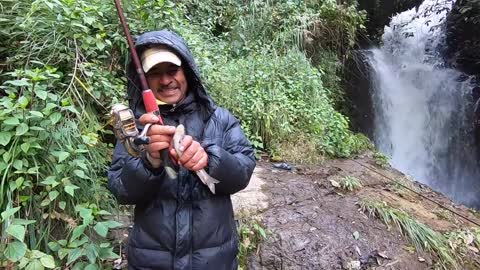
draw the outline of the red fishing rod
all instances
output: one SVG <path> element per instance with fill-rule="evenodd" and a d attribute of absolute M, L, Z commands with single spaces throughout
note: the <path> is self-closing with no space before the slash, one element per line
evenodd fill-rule
<path fill-rule="evenodd" d="M 125 34 L 127 40 L 134 66 L 139 77 L 142 90 L 142 95 L 145 108 L 147 113 L 152 113 L 159 117 L 159 123 L 163 125 L 163 120 L 160 114 L 159 108 L 157 104 L 156 99 L 152 91 L 148 85 L 141 63 L 134 45 L 133 40 L 126 22 L 126 20 L 119 0 L 114 0 L 117 11 Z"/>
<path fill-rule="evenodd" d="M 142 94 L 144 106 L 147 113 L 151 113 L 155 115 L 159 118 L 159 124 L 163 125 L 164 123 L 162 118 L 160 112 L 156 99 L 152 91 L 148 85 L 146 78 L 131 35 L 119 0 L 114 0 L 117 11 L 125 34 L 128 44 L 134 66 L 139 77 L 142 90 Z M 175 170 L 174 171 L 174 166 L 168 152 L 168 149 L 164 149 L 160 151 L 162 161 L 163 161 L 165 170 L 170 178 L 176 178 L 177 174 Z M 146 134 L 150 124 L 147 124 L 144 129 L 140 137 Z M 148 143 L 148 141 L 144 142 L 142 143 Z"/>

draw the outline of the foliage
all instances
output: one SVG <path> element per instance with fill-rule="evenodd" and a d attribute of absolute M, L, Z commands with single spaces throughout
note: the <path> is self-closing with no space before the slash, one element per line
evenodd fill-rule
<path fill-rule="evenodd" d="M 110 161 L 113 140 L 106 116 L 111 105 L 123 100 L 126 79 L 124 70 L 128 61 L 128 52 L 113 2 L 99 0 L 3 0 L 0 4 L 0 110 L 0 163 L 0 205 L 1 221 L 0 266 L 39 269 L 65 266 L 71 269 L 95 269 L 108 267 L 108 261 L 117 257 L 106 236 L 110 230 L 120 225 L 112 219 L 111 210 L 116 205 L 106 188 L 106 171 Z M 167 27 L 181 34 L 188 42 L 199 63 L 212 94 L 218 103 L 231 109 L 240 120 L 247 134 L 257 149 L 268 150 L 271 154 L 303 160 L 321 156 L 347 156 L 368 147 L 364 137 L 349 132 L 347 118 L 336 111 L 333 104 L 342 98 L 339 76 L 338 46 L 324 46 L 315 48 L 316 68 L 305 54 L 305 30 L 314 25 L 313 18 L 322 19 L 322 26 L 338 17 L 335 12 L 353 17 L 335 31 L 349 37 L 360 24 L 361 16 L 347 6 L 336 6 L 330 1 L 303 3 L 296 1 L 253 1 L 211 0 L 203 1 L 134 0 L 122 2 L 132 35 Z M 264 231 L 259 224 L 240 229 L 240 235 L 252 243 L 264 237 Z M 245 245 L 241 245 L 242 255 L 256 248 L 254 244 Z M 301 137 L 304 145 L 295 143 Z"/>
<path fill-rule="evenodd" d="M 303 54 L 297 50 L 291 50 L 285 55 L 278 55 L 271 53 L 250 55 L 246 57 L 227 62 L 217 62 L 217 66 L 208 71 L 206 76 L 212 95 L 216 101 L 230 109 L 237 116 L 241 119 L 243 128 L 256 147 L 266 149 L 275 154 L 282 153 L 282 143 L 290 142 L 302 134 L 312 141 L 314 147 L 310 149 L 303 149 L 304 152 L 311 151 L 321 154 L 344 156 L 350 155 L 358 139 L 352 135 L 348 128 L 348 120 L 342 115 L 335 111 L 327 95 L 327 91 L 322 85 L 321 74 L 317 69 L 313 68 Z"/>
<path fill-rule="evenodd" d="M 383 168 L 385 168 L 389 167 L 389 157 L 384 154 L 378 151 L 374 151 L 373 156 L 374 159 L 376 164 L 377 165 Z"/>
<path fill-rule="evenodd" d="M 353 191 L 362 188 L 362 184 L 360 180 L 355 177 L 351 176 L 345 176 L 341 178 L 338 183 L 339 187 L 340 188 L 346 191 Z"/>
<path fill-rule="evenodd" d="M 391 207 L 385 202 L 365 199 L 359 203 L 362 211 L 368 212 L 371 216 L 376 216 L 386 224 L 390 225 L 394 224 L 399 228 L 402 233 L 409 237 L 409 238 L 418 250 L 423 250 L 431 252 L 439 258 L 440 266 L 444 269 L 457 269 L 459 265 L 457 256 L 449 247 L 446 237 L 430 228 L 424 224 L 419 222 L 403 211 Z"/>
<path fill-rule="evenodd" d="M 240 224 L 238 230 L 240 244 L 238 257 L 239 263 L 239 270 L 247 269 L 247 262 L 248 258 L 252 253 L 257 251 L 260 246 L 260 243 L 266 239 L 268 235 L 266 230 L 257 219 L 249 217 L 240 219 Z"/>
<path fill-rule="evenodd" d="M 477 227 L 469 229 L 461 229 L 446 233 L 446 237 L 449 245 L 452 249 L 462 257 L 466 257 L 467 258 L 472 256 L 468 253 L 478 253 L 480 248 L 480 228 Z"/>
<path fill-rule="evenodd" d="M 0 54 L 3 60 L 0 93 L 0 170 L 2 174 L 0 185 L 0 205 L 2 240 L 0 247 L 0 266 L 33 269 L 54 268 L 60 266 L 67 266 L 73 269 L 96 269 L 105 268 L 108 261 L 118 257 L 107 237 L 109 230 L 120 226 L 108 211 L 116 205 L 106 189 L 106 171 L 111 155 L 111 146 L 102 140 L 111 133 L 105 129 L 105 115 L 110 104 L 119 101 L 126 81 L 122 77 L 126 56 L 125 41 L 118 27 L 118 20 L 113 3 L 98 0 L 82 1 L 59 0 L 45 1 L 13 1 L 5 0 L 1 7 L 5 12 L 0 20 L 1 28 Z M 158 2 L 148 11 L 160 14 L 155 16 L 140 12 L 137 20 L 132 23 L 133 31 L 142 31 L 140 27 L 150 26 L 154 20 L 173 13 L 172 4 Z M 127 11 L 140 5 L 148 5 L 149 1 L 138 0 L 125 7 Z"/>

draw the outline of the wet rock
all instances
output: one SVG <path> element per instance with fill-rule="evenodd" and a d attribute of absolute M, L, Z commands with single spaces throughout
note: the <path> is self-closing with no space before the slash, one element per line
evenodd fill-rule
<path fill-rule="evenodd" d="M 358 0 L 359 10 L 364 10 L 367 12 L 368 20 L 366 24 L 367 30 L 367 38 L 361 38 L 360 43 L 365 46 L 366 45 L 378 44 L 381 36 L 383 34 L 384 26 L 389 24 L 391 17 L 394 15 L 418 6 L 424 1 L 422 0 Z"/>
<path fill-rule="evenodd" d="M 480 36 L 478 33 L 478 28 L 480 25 L 480 1 L 474 0 L 458 0 L 454 5 L 451 12 L 447 15 L 447 57 L 451 65 L 471 75 L 480 75 Z"/>

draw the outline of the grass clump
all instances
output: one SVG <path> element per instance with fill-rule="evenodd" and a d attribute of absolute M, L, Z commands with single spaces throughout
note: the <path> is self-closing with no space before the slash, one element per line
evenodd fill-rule
<path fill-rule="evenodd" d="M 336 188 L 342 189 L 343 190 L 347 192 L 350 192 L 362 188 L 363 186 L 360 180 L 357 178 L 353 176 L 345 176 L 338 180 L 333 180 L 335 179 L 330 180 L 331 184 Z"/>
<path fill-rule="evenodd" d="M 422 250 L 430 252 L 439 258 L 439 266 L 443 269 L 458 269 L 459 265 L 458 261 L 458 257 L 450 248 L 446 237 L 413 218 L 405 212 L 391 207 L 385 202 L 376 201 L 367 199 L 360 202 L 361 211 L 367 212 L 372 216 L 378 217 L 381 220 L 388 226 L 393 224 L 397 226 L 403 234 L 407 236 L 414 245 L 417 250 Z"/>
<path fill-rule="evenodd" d="M 385 168 L 389 167 L 389 158 L 384 154 L 380 152 L 376 151 L 375 151 L 373 155 L 374 161 L 375 159 L 375 164 L 383 168 Z"/>

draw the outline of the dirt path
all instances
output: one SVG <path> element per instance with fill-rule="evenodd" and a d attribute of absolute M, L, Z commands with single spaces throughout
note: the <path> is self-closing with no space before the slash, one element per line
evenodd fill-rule
<path fill-rule="evenodd" d="M 389 228 L 376 218 L 368 216 L 359 209 L 358 202 L 365 198 L 381 200 L 407 212 L 420 221 L 441 232 L 471 226 L 463 221 L 455 218 L 447 219 L 443 216 L 435 214 L 438 207 L 412 193 L 404 192 L 384 177 L 369 169 L 374 168 L 389 178 L 405 180 L 405 176 L 392 170 L 375 167 L 371 159 L 366 158 L 354 160 L 334 160 L 317 167 L 298 167 L 291 171 L 273 169 L 271 163 L 264 162 L 258 163 L 256 172 L 248 189 L 236 195 L 233 199 L 237 210 L 246 209 L 261 216 L 265 227 L 270 233 L 268 238 L 261 246 L 256 255 L 251 257 L 249 269 L 432 269 L 435 259 L 429 254 L 415 252 L 408 239 L 401 235 L 397 228 Z M 358 191 L 343 194 L 333 187 L 330 180 L 348 175 L 354 176 L 362 181 L 364 187 Z M 415 185 L 419 191 L 449 206 L 453 205 L 448 199 L 421 185 Z M 465 207 L 456 207 L 455 209 L 472 218 L 476 218 Z"/>

